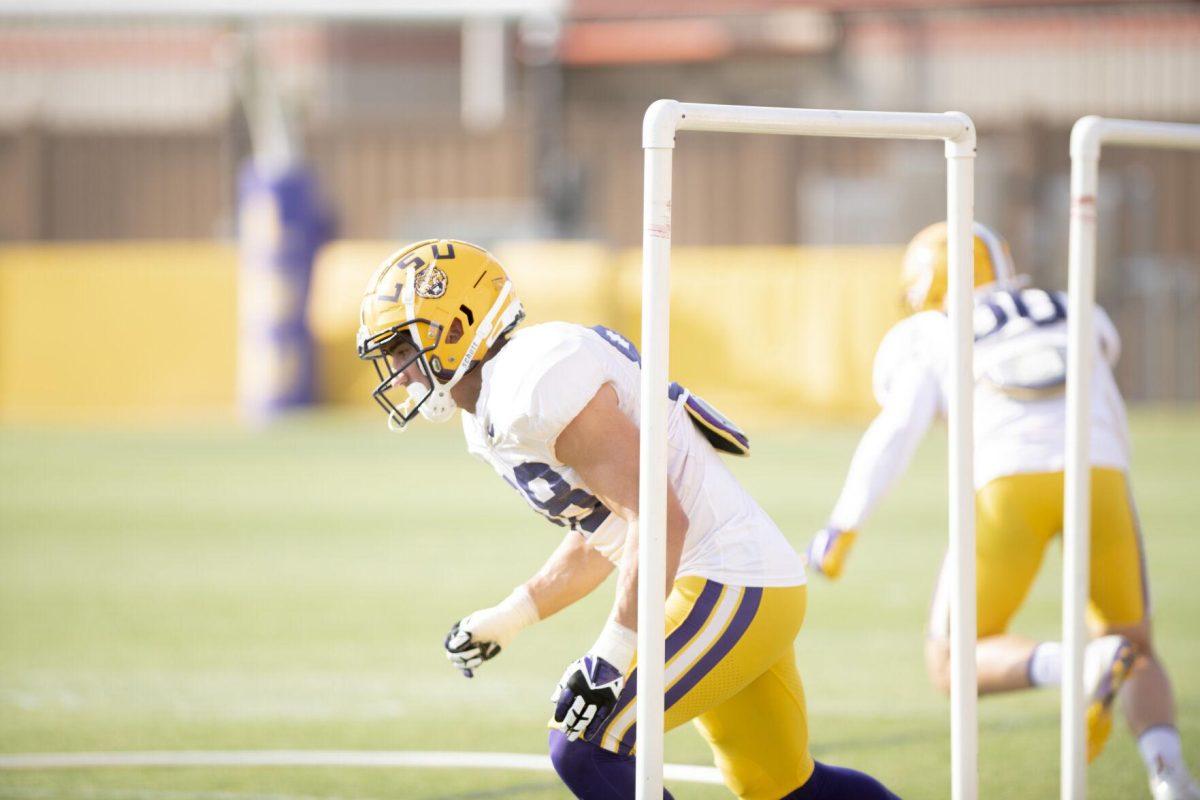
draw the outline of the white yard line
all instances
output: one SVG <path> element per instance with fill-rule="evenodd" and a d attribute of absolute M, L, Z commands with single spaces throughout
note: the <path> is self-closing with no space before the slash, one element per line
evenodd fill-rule
<path fill-rule="evenodd" d="M 524 754 L 457 751 L 336 751 L 314 750 L 269 750 L 265 751 L 149 751 L 0 754 L 0 770 L 36 770 L 123 767 L 331 767 L 481 769 L 550 772 L 553 768 L 548 756 Z M 721 785 L 723 781 L 717 768 L 694 765 L 666 764 L 665 775 L 668 780 L 690 783 Z"/>
<path fill-rule="evenodd" d="M 163 789 L 108 789 L 78 788 L 69 790 L 71 797 L 83 800 L 373 800 L 364 797 L 348 798 L 332 795 L 304 795 L 273 793 L 265 794 L 261 793 L 230 791 L 187 791 Z M 64 790 L 35 787 L 0 787 L 0 798 L 7 800 L 61 800 Z"/>

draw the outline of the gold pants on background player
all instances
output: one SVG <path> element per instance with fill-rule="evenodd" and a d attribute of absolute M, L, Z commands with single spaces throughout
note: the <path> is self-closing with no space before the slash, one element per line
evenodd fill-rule
<path fill-rule="evenodd" d="M 977 613 L 978 636 L 982 638 L 1004 633 L 1035 580 L 1048 544 L 1063 531 L 1064 473 L 1058 472 L 1013 474 L 992 480 L 976 493 Z M 1089 621 L 1095 629 L 1129 626 L 1142 622 L 1149 615 L 1149 598 L 1141 536 L 1127 476 L 1120 469 L 1092 468 Z M 935 638 L 949 638 L 949 571 L 943 566 L 932 604 L 929 632 Z"/>

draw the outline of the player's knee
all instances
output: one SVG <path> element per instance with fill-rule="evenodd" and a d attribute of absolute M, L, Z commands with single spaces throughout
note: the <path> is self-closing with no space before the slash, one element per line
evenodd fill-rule
<path fill-rule="evenodd" d="M 594 746 L 580 740 L 570 741 L 561 731 L 551 730 L 549 737 L 549 746 L 551 762 L 561 779 L 569 786 L 584 774 L 591 766 L 591 757 L 587 750 Z"/>
<path fill-rule="evenodd" d="M 950 655 L 948 643 L 937 639 L 927 639 L 925 649 L 925 658 L 927 674 L 932 685 L 941 692 L 948 695 L 950 691 Z"/>
<path fill-rule="evenodd" d="M 550 758 L 556 772 L 569 790 L 580 800 L 632 800 L 635 796 L 635 760 L 633 756 L 609 752 L 592 743 L 580 739 L 572 742 L 559 730 L 551 730 L 549 738 Z M 664 800 L 672 800 L 670 794 L 664 791 Z"/>
<path fill-rule="evenodd" d="M 1152 658 L 1154 657 L 1154 651 L 1149 622 L 1144 621 L 1135 625 L 1126 627 L 1123 634 L 1130 640 L 1139 653 L 1141 655 Z"/>
<path fill-rule="evenodd" d="M 1099 635 L 1118 635 L 1123 636 L 1131 642 L 1140 656 L 1153 659 L 1154 655 L 1153 643 L 1149 621 L 1143 620 L 1142 622 L 1126 625 L 1110 625 L 1100 626 Z"/>

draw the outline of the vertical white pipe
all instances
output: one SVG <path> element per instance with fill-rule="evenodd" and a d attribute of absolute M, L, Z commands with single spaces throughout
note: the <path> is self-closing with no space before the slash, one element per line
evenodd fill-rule
<path fill-rule="evenodd" d="M 645 165 L 642 288 L 642 358 L 640 416 L 639 565 L 638 598 L 638 655 L 636 793 L 637 800 L 662 800 L 663 739 L 664 725 L 665 582 L 668 466 L 667 431 L 668 416 L 669 282 L 673 150 L 669 147 L 645 147 Z"/>
<path fill-rule="evenodd" d="M 973 467 L 973 352 L 974 226 L 973 183 L 974 151 L 947 142 L 947 160 L 949 284 L 949 321 L 951 332 L 951 366 L 948 421 L 949 435 L 949 557 L 953 578 L 951 616 L 951 795 L 954 800 L 976 800 L 978 792 L 978 747 L 977 738 L 975 529 Z"/>
<path fill-rule="evenodd" d="M 1063 630 L 1064 658 L 1061 718 L 1061 800 L 1083 800 L 1086 796 L 1086 699 L 1083 682 L 1084 653 L 1087 642 L 1085 611 L 1089 593 L 1090 545 L 1090 458 L 1091 414 L 1090 391 L 1097 348 L 1093 324 L 1095 301 L 1096 248 L 1099 160 L 1103 143 L 1167 148 L 1200 149 L 1200 126 L 1085 116 L 1076 121 L 1071 133 L 1071 196 L 1069 232 L 1067 418 L 1064 504 Z"/>
<path fill-rule="evenodd" d="M 1093 319 L 1095 288 L 1096 210 L 1099 143 L 1089 152 L 1073 153 L 1071 179 L 1071 205 L 1069 229 L 1067 419 L 1066 436 L 1063 593 L 1063 627 L 1064 661 L 1062 684 L 1061 763 L 1062 771 L 1061 800 L 1084 800 L 1086 792 L 1085 702 L 1083 680 L 1084 649 L 1087 641 L 1084 612 L 1088 596 L 1090 535 L 1090 393 L 1094 344 Z"/>

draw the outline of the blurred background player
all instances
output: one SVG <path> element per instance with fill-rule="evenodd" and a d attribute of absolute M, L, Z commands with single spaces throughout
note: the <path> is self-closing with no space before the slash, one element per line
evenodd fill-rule
<path fill-rule="evenodd" d="M 447 657 L 468 676 L 507 647 L 521 629 L 582 599 L 617 568 L 616 605 L 594 645 L 567 668 L 554 693 L 551 757 L 557 773 L 577 797 L 599 800 L 634 797 L 636 722 L 637 531 L 640 358 L 631 344 L 612 329 L 551 322 L 512 332 L 525 315 L 505 272 L 489 253 L 462 241 L 428 240 L 402 249 L 386 259 L 369 283 L 363 302 L 358 352 L 374 364 L 382 380 L 373 395 L 388 414 L 389 427 L 403 429 L 418 415 L 444 422 L 460 407 L 468 449 L 519 491 L 537 512 L 569 531 L 541 570 L 496 606 L 478 611 L 455 623 L 445 641 Z M 748 455 L 747 437 L 710 407 L 674 383 L 669 428 L 671 453 L 668 501 L 666 727 L 694 720 L 733 794 L 756 800 L 883 800 L 896 797 L 868 775 L 815 763 L 809 753 L 805 701 L 792 647 L 807 606 L 803 563 L 766 513 L 745 492 L 720 460 L 717 450 Z"/>
<path fill-rule="evenodd" d="M 981 694 L 1061 684 L 1061 643 L 1041 642 L 1008 631 L 1008 626 L 1034 581 L 1047 545 L 1062 530 L 1067 326 L 1067 295 L 1034 288 L 1016 276 L 1007 244 L 987 226 L 975 224 L 975 476 L 977 512 L 978 683 Z M 1170 682 L 1152 644 L 1148 585 L 1139 527 L 1128 478 L 1130 459 L 1126 411 L 1112 373 L 1120 352 L 1120 339 L 1108 315 L 1096 308 L 1097 357 L 1092 383 L 1091 452 L 1093 481 L 1089 621 L 1093 637 L 1085 652 L 1085 679 L 1089 694 L 1087 724 L 1089 762 L 1101 752 L 1111 730 L 1111 706 L 1118 696 L 1147 767 L 1153 798 L 1200 798 L 1200 791 L 1183 761 Z M 924 228 L 908 245 L 903 264 L 904 305 L 912 315 L 893 326 L 879 346 L 874 366 L 874 392 L 882 409 L 861 439 L 827 527 L 816 535 L 808 550 L 809 565 L 830 578 L 837 578 L 860 529 L 885 492 L 902 474 L 930 423 L 947 408 L 949 329 L 943 307 L 947 290 L 947 229 L 944 222 Z M 931 680 L 942 691 L 949 692 L 949 572 L 943 567 L 933 596 L 925 659 Z"/>

